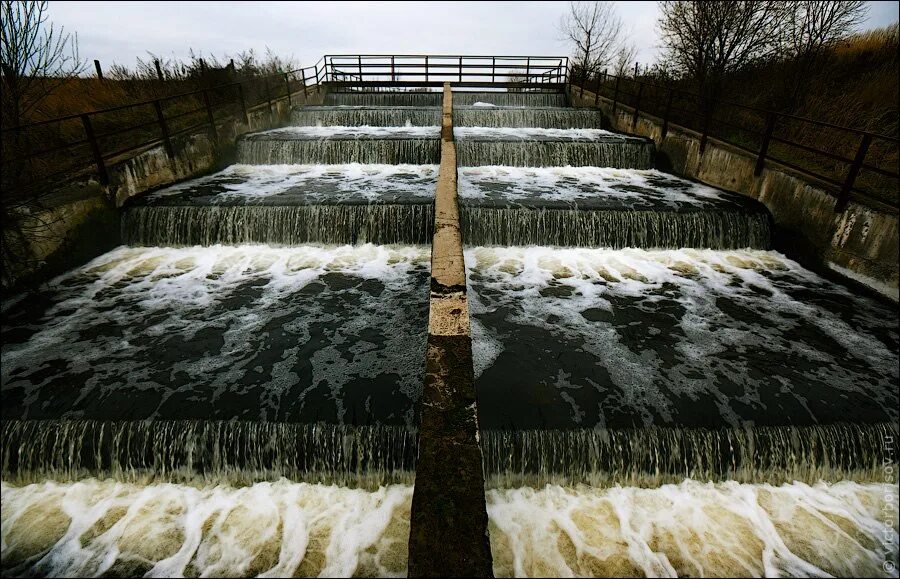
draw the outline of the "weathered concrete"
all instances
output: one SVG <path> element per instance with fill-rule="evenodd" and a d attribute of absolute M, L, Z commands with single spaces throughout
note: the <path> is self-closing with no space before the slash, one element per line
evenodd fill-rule
<path fill-rule="evenodd" d="M 471 341 L 466 292 L 466 282 L 459 219 L 456 156 L 452 127 L 452 96 L 449 85 L 445 84 L 442 119 L 442 154 L 435 203 L 435 232 L 432 249 L 432 268 L 429 329 L 416 478 L 412 505 L 409 547 L 409 576 L 492 577 L 492 560 L 488 535 L 481 450 L 479 443 Z"/>
<path fill-rule="evenodd" d="M 708 139 L 704 153 L 700 153 L 700 133 L 669 123 L 667 135 L 662 136 L 662 119 L 639 111 L 637 123 L 633 125 L 633 108 L 618 104 L 612 115 L 612 100 L 600 97 L 599 106 L 607 116 L 613 130 L 650 137 L 656 142 L 658 154 L 657 164 L 661 169 L 717 187 L 746 195 L 763 202 L 772 214 L 775 222 L 775 248 L 813 270 L 838 272 L 894 300 L 898 301 L 898 259 L 900 259 L 897 210 L 872 201 L 852 200 L 844 212 L 835 212 L 836 199 L 831 185 L 768 160 L 760 176 L 754 176 L 756 155 L 715 139 Z M 593 106 L 595 96 L 593 92 L 573 89 L 569 96 L 575 106 Z"/>
<path fill-rule="evenodd" d="M 29 256 L 4 274 L 4 290 L 15 291 L 20 287 L 37 283 L 77 266 L 120 243 L 117 209 L 131 197 L 220 169 L 233 161 L 237 137 L 246 133 L 281 126 L 289 122 L 291 112 L 286 100 L 272 102 L 271 113 L 267 103 L 248 109 L 248 124 L 238 117 L 217 123 L 218 145 L 207 131 L 200 128 L 197 133 L 172 138 L 174 157 L 169 159 L 161 140 L 123 157 L 106 162 L 110 183 L 105 186 L 98 183 L 90 168 L 85 177 L 75 179 L 47 195 L 43 202 L 46 208 L 23 219 L 22 235 L 4 227 L 3 242 L 15 245 L 18 253 Z M 292 95 L 292 102 L 298 104 L 321 104 L 325 91 L 317 88 L 305 96 L 300 92 Z M 42 222 L 48 226 L 36 226 Z"/>

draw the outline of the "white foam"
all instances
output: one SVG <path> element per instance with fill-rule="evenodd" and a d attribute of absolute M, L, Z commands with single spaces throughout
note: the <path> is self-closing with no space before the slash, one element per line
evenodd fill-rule
<path fill-rule="evenodd" d="M 524 128 L 500 127 L 454 127 L 454 136 L 458 139 L 476 139 L 480 138 L 499 139 L 507 139 L 511 138 L 524 140 L 535 139 L 570 140 L 592 140 L 616 138 L 624 140 L 631 138 L 625 135 L 600 129 L 575 129 L 541 128 L 530 127 Z"/>
<path fill-rule="evenodd" d="M 459 194 L 461 198 L 479 199 L 487 197 L 487 186 L 502 185 L 501 197 L 513 201 L 538 198 L 554 201 L 574 201 L 601 197 L 622 200 L 644 199 L 650 197 L 669 203 L 683 203 L 694 204 L 704 201 L 714 201 L 723 199 L 723 192 L 714 188 L 688 181 L 660 171 L 593 167 L 544 167 L 482 166 L 478 167 L 462 167 L 459 171 Z M 659 184 L 664 179 L 665 187 Z"/>
<path fill-rule="evenodd" d="M 224 200 L 236 198 L 250 200 L 276 195 L 316 180 L 327 182 L 329 188 L 317 196 L 325 200 L 340 201 L 342 197 L 361 197 L 371 200 L 378 199 L 385 190 L 423 197 L 433 197 L 432 182 L 436 180 L 438 165 L 400 165 L 351 163 L 338 165 L 260 165 L 234 164 L 215 174 L 183 182 L 148 195 L 150 199 L 178 195 L 204 185 L 214 185 L 225 189 L 216 196 Z M 310 196 L 315 197 L 317 192 L 311 192 Z"/>
<path fill-rule="evenodd" d="M 47 482 L 19 487 L 4 482 L 0 542 L 4 571 L 62 576 L 135 575 L 158 576 L 406 576 L 412 486 L 398 485 L 367 490 L 281 481 L 246 486 L 139 485 L 90 479 L 66 484 Z M 778 486 L 728 483 L 708 484 L 689 480 L 652 489 L 629 487 L 597 488 L 581 486 L 488 490 L 486 498 L 495 576 L 897 576 L 897 484 L 820 483 L 812 486 L 797 483 Z"/>
<path fill-rule="evenodd" d="M 280 577 L 289 576 L 405 576 L 412 486 L 396 485 L 369 491 L 332 486 L 289 482 L 259 483 L 243 488 L 224 485 L 205 487 L 165 484 L 144 486 L 91 479 L 65 485 L 51 482 L 17 487 L 2 483 L 2 557 L 5 571 L 17 564 L 50 576 L 144 575 L 148 577 L 239 576 Z"/>
<path fill-rule="evenodd" d="M 369 138 L 373 137 L 418 138 L 438 138 L 440 134 L 440 126 L 418 126 L 386 127 L 365 125 L 351 126 L 333 125 L 329 126 L 291 126 L 252 134 L 253 139 L 263 139 L 268 136 L 307 139 L 312 138 L 327 139 L 331 138 L 336 139 Z"/>
<path fill-rule="evenodd" d="M 737 354 L 747 351 L 769 352 L 773 359 L 805 359 L 810 368 L 792 370 L 806 372 L 810 381 L 833 390 L 835 396 L 861 396 L 877 402 L 888 415 L 896 415 L 896 390 L 888 385 L 897 379 L 896 351 L 876 336 L 886 333 L 896 339 L 896 317 L 885 316 L 885 309 L 875 302 L 859 299 L 843 288 L 830 283 L 776 252 L 753 250 L 621 250 L 539 247 L 478 247 L 465 250 L 465 261 L 470 273 L 469 307 L 473 318 L 473 348 L 484 362 L 477 364 L 477 377 L 499 356 L 505 342 L 516 337 L 504 333 L 503 327 L 525 326 L 538 328 L 551 340 L 571 340 L 607 371 L 622 396 L 622 404 L 642 413 L 645 423 L 671 422 L 677 401 L 702 397 L 717 404 L 725 423 L 740 424 L 742 407 L 764 407 L 763 394 L 779 388 L 770 377 L 751 373 Z M 584 313 L 593 309 L 613 311 L 612 301 L 628 299 L 633 313 L 655 312 L 654 303 L 669 299 L 679 313 L 657 312 L 681 331 L 667 336 L 675 341 L 671 360 L 663 360 L 653 348 L 637 348 L 623 339 L 614 324 L 592 322 Z M 852 320 L 848 320 L 816 302 L 792 296 L 793 291 L 813 292 L 832 300 L 853 301 Z M 718 387 L 717 376 L 739 376 L 742 390 L 740 397 Z M 504 322 L 493 322 L 490 328 L 480 320 L 498 308 L 507 312 Z M 841 345 L 840 356 L 816 346 L 816 339 Z M 542 295 L 543 289 L 565 286 L 572 290 L 565 296 Z M 806 332 L 810 324 L 819 337 L 807 341 L 794 333 L 797 327 Z M 733 318 L 728 303 L 752 314 L 746 318 Z M 783 389 L 803 403 L 806 390 Z M 486 289 L 483 296 L 473 284 Z M 868 373 L 861 375 L 860 367 L 868 367 Z"/>
<path fill-rule="evenodd" d="M 496 107 L 497 105 L 490 103 L 478 101 L 479 102 L 475 102 L 470 106 L 477 107 Z"/>
<path fill-rule="evenodd" d="M 779 486 L 728 483 L 706 484 L 688 480 L 680 484 L 648 489 L 630 487 L 600 488 L 548 486 L 539 490 L 527 488 L 486 492 L 495 575 L 499 577 L 549 576 L 553 577 L 594 576 L 702 577 L 707 576 L 755 577 L 760 576 L 896 576 L 898 542 L 896 497 L 897 484 L 822 483 L 812 486 L 796 483 Z"/>

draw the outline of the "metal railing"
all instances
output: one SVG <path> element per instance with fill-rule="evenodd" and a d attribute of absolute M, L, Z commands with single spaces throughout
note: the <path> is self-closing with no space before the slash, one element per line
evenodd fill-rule
<path fill-rule="evenodd" d="M 567 81 L 568 67 L 568 58 L 557 56 L 483 56 L 461 55 L 327 55 L 322 58 L 325 70 L 325 80 L 338 88 L 390 87 L 441 87 L 445 81 L 456 87 L 488 87 L 529 90 L 563 90 Z"/>
<path fill-rule="evenodd" d="M 723 99 L 705 100 L 695 92 L 633 78 L 602 73 L 589 81 L 570 73 L 573 90 L 578 90 L 583 98 L 585 89 L 594 93 L 594 106 L 598 106 L 601 97 L 611 100 L 613 115 L 621 104 L 632 109 L 632 129 L 636 126 L 640 112 L 661 118 L 663 138 L 667 133 L 671 122 L 700 133 L 700 150 L 702 154 L 710 137 L 738 148 L 756 157 L 755 175 L 760 175 L 767 161 L 772 161 L 827 183 L 837 198 L 836 211 L 843 211 L 854 193 L 864 202 L 873 200 L 897 210 L 898 206 L 898 138 L 818 120 L 751 106 Z"/>
<path fill-rule="evenodd" d="M 218 142 L 218 126 L 227 118 L 237 117 L 248 123 L 248 109 L 267 103 L 271 115 L 273 103 L 286 100 L 291 106 L 293 96 L 299 94 L 305 99 L 311 89 L 324 80 L 324 66 L 321 60 L 316 65 L 285 72 L 226 83 L 148 100 L 41 121 L 3 129 L 3 171 L 14 171 L 26 166 L 34 177 L 20 182 L 17 192 L 3 191 L 4 197 L 29 195 L 33 188 L 51 186 L 93 171 L 92 164 L 100 181 L 104 185 L 110 183 L 107 168 L 109 163 L 161 143 L 170 159 L 174 159 L 173 139 L 206 129 L 214 143 Z"/>

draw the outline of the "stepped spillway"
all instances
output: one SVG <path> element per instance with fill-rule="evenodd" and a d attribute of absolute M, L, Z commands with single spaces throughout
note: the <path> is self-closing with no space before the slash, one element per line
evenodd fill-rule
<path fill-rule="evenodd" d="M 296 126 L 245 135 L 239 139 L 237 149 L 238 162 L 246 164 L 336 164 L 353 163 L 376 164 L 438 164 L 440 160 L 439 127 L 394 127 Z"/>
<path fill-rule="evenodd" d="M 431 165 L 348 165 L 233 165 L 221 172 L 184 183 L 136 200 L 122 214 L 122 237 L 127 244 L 178 246 L 257 243 L 288 245 L 311 242 L 334 243 L 402 243 L 425 244 L 430 242 L 433 226 L 433 197 L 438 167 Z"/>
<path fill-rule="evenodd" d="M 459 189 L 463 234 L 468 243 L 479 246 L 544 245 L 620 248 L 632 247 L 659 248 L 768 249 L 771 242 L 771 218 L 764 206 L 755 200 L 680 179 L 655 170 L 643 171 L 583 167 L 525 168 L 491 166 L 460 168 Z"/>
<path fill-rule="evenodd" d="M 647 138 L 631 137 L 599 129 L 563 129 L 484 127 L 459 127 L 454 129 L 460 166 L 475 166 L 496 165 L 538 167 L 569 166 L 587 166 L 640 169 L 652 169 L 655 150 L 653 142 Z"/>
<path fill-rule="evenodd" d="M 558 128 L 556 129 L 603 128 L 603 117 L 599 111 L 588 109 L 577 109 L 561 107 L 504 107 L 478 105 L 474 106 L 454 106 L 454 126 L 459 127 Z"/>
<path fill-rule="evenodd" d="M 441 108 L 436 106 L 408 107 L 343 106 L 307 106 L 293 110 L 291 119 L 292 125 L 299 126 L 357 126 L 362 125 L 384 127 L 421 126 L 439 126 L 441 122 Z"/>
<path fill-rule="evenodd" d="M 330 106 L 367 106 L 390 107 L 404 107 L 408 106 L 419 107 L 428 106 L 440 107 L 442 103 L 442 92 L 376 92 L 360 91 L 358 92 L 329 92 L 325 95 L 324 104 Z"/>

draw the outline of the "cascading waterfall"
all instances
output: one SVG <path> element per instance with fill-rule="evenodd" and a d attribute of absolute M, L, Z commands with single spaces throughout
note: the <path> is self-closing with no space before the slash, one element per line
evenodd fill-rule
<path fill-rule="evenodd" d="M 291 245 L 312 242 L 345 244 L 368 243 L 387 244 L 398 243 L 425 244 L 430 242 L 433 232 L 433 203 L 373 204 L 261 206 L 250 205 L 228 206 L 166 206 L 129 208 L 122 216 L 122 236 L 125 244 L 142 246 L 179 246 L 256 243 Z"/>
<path fill-rule="evenodd" d="M 589 140 L 582 141 L 572 140 L 565 141 L 547 140 L 503 140 L 470 138 L 457 138 L 456 145 L 459 166 L 499 165 L 537 167 L 566 166 L 588 166 L 642 169 L 652 168 L 655 149 L 652 141 L 639 139 Z"/>
<path fill-rule="evenodd" d="M 453 92 L 453 106 L 470 106 L 476 103 L 485 103 L 497 106 L 538 107 L 567 107 L 566 94 L 559 92 L 468 92 Z"/>
<path fill-rule="evenodd" d="M 280 478 L 372 488 L 382 484 L 411 483 L 417 454 L 417 434 L 412 429 L 384 425 L 360 426 L 234 421 L 123 421 L 119 422 L 60 420 L 4 420 L 2 427 L 3 444 L 2 467 L 3 480 L 23 484 L 44 480 L 77 480 L 88 476 L 144 483 L 179 481 L 210 481 L 243 484 Z"/>
<path fill-rule="evenodd" d="M 253 164 L 335 164 L 352 163 L 375 164 L 438 164 L 440 160 L 440 141 L 436 138 L 365 138 L 289 140 L 285 139 L 267 139 L 263 133 L 250 138 L 243 138 L 238 141 L 237 159 L 240 163 Z"/>
<path fill-rule="evenodd" d="M 293 109 L 292 118 L 292 124 L 300 126 L 331 125 L 352 126 L 363 125 L 383 127 L 402 126 L 409 124 L 416 126 L 439 126 L 441 122 L 441 107 L 374 107 L 318 106 Z"/>
<path fill-rule="evenodd" d="M 442 92 L 330 92 L 325 96 L 324 104 L 335 106 L 383 106 L 387 107 L 400 106 L 413 106 L 417 107 L 428 106 L 442 106 Z"/>
<path fill-rule="evenodd" d="M 523 108 L 499 107 L 458 106 L 453 111 L 454 126 L 471 127 L 533 127 L 566 129 L 575 128 L 603 128 L 603 117 L 599 110 L 583 108 L 579 109 L 556 107 L 541 107 Z"/>
<path fill-rule="evenodd" d="M 749 212 L 700 210 L 687 212 L 545 208 L 539 207 L 484 207 L 467 205 L 464 200 L 461 209 L 461 221 L 464 239 L 473 245 L 488 246 L 544 245 L 612 248 L 617 249 L 629 247 L 654 248 L 679 248 L 684 247 L 722 249 L 752 248 L 757 249 L 769 249 L 771 242 L 771 219 L 766 211 Z"/>
<path fill-rule="evenodd" d="M 603 487 L 617 484 L 654 487 L 690 478 L 696 480 L 778 484 L 795 481 L 814 483 L 821 480 L 883 481 L 885 465 L 896 465 L 898 425 L 889 423 L 706 429 L 652 427 L 636 429 L 516 430 L 488 430 L 481 433 L 484 469 L 488 486 L 507 488 L 524 485 L 539 488 L 547 484 L 588 484 Z"/>

